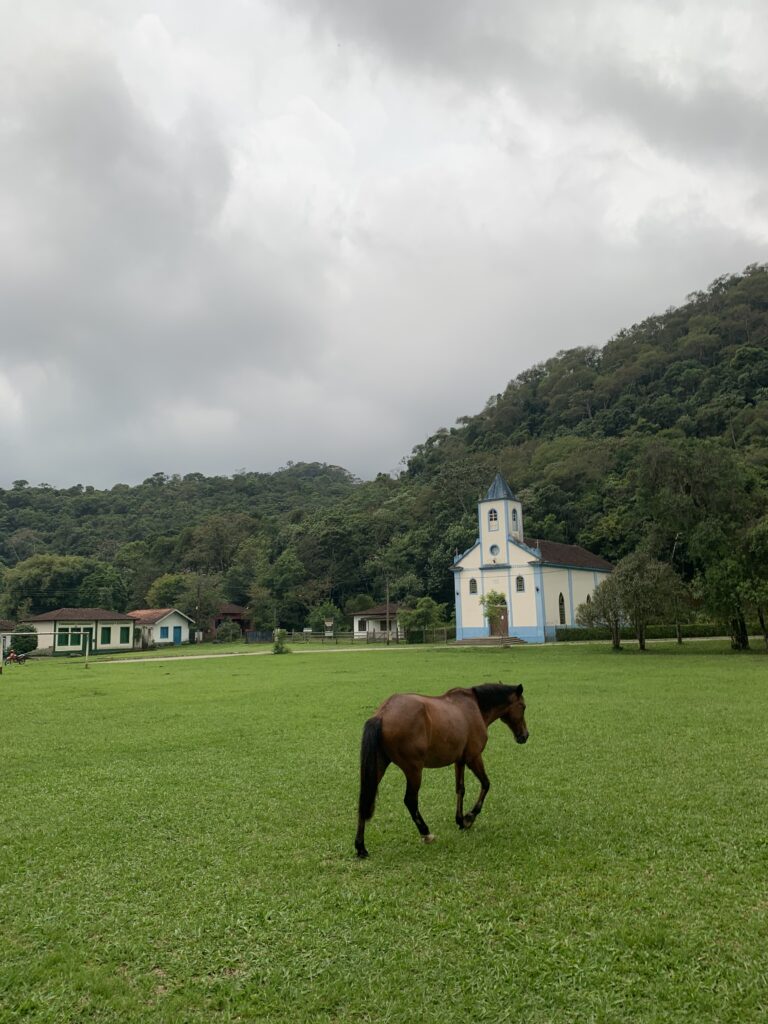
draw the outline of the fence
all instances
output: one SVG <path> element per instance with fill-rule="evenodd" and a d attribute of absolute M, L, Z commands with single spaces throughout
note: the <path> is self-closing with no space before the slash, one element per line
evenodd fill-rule
<path fill-rule="evenodd" d="M 455 637 L 455 629 L 445 627 L 439 628 L 408 631 L 405 635 L 401 632 L 399 638 L 393 630 L 387 635 L 386 631 L 373 631 L 364 633 L 344 632 L 328 634 L 322 632 L 296 631 L 285 631 L 285 642 L 293 644 L 367 645 L 372 644 L 426 644 L 448 643 Z M 267 640 L 272 640 L 272 634 L 267 634 Z M 246 642 L 258 642 L 249 640 Z"/>

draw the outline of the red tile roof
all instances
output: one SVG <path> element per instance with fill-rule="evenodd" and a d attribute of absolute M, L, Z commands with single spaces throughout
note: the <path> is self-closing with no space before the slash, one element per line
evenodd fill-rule
<path fill-rule="evenodd" d="M 31 622 L 70 621 L 76 622 L 81 621 L 131 621 L 130 617 L 125 613 L 99 608 L 60 608 L 35 616 L 27 617 L 26 621 Z"/>
<path fill-rule="evenodd" d="M 128 611 L 127 615 L 139 624 L 143 624 L 148 625 L 155 624 L 166 616 L 175 612 L 191 622 L 195 621 L 189 616 L 175 608 L 162 608 L 158 609 L 141 609 Z"/>
<path fill-rule="evenodd" d="M 526 538 L 525 542 L 527 546 L 540 549 L 543 563 L 607 571 L 613 570 L 613 565 L 602 557 L 592 553 L 580 546 L 542 540 L 534 540 Z"/>

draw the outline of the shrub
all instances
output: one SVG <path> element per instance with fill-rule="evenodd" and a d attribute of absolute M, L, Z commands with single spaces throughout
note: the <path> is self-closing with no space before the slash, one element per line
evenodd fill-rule
<path fill-rule="evenodd" d="M 37 649 L 38 645 L 37 631 L 35 627 L 30 625 L 18 625 L 13 629 L 10 647 L 17 655 L 28 654 Z"/>
<path fill-rule="evenodd" d="M 229 621 L 224 621 L 218 627 L 216 631 L 216 642 L 231 642 L 241 640 L 243 637 L 240 627 L 235 622 Z"/>
<path fill-rule="evenodd" d="M 285 629 L 277 629 L 274 634 L 275 640 L 273 646 L 273 653 L 278 655 L 292 653 L 285 643 L 287 634 Z"/>

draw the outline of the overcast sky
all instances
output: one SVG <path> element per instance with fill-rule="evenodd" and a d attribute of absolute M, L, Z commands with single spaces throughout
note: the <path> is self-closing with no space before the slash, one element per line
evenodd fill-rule
<path fill-rule="evenodd" d="M 135 483 L 154 473 L 272 471 L 289 460 L 334 462 L 365 478 L 395 469 L 415 444 L 462 415 L 476 413 L 520 371 L 566 347 L 604 343 L 618 330 L 677 303 L 718 276 L 768 258 L 768 6 L 764 2 L 557 0 L 205 0 L 0 0 L 0 486 L 19 478 L 56 485 Z"/>

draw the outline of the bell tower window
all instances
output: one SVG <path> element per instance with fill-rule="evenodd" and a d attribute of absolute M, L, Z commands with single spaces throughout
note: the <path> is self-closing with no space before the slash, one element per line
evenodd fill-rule
<path fill-rule="evenodd" d="M 498 513 L 497 509 L 493 508 L 489 510 L 488 517 L 488 522 L 489 530 L 498 530 Z"/>

